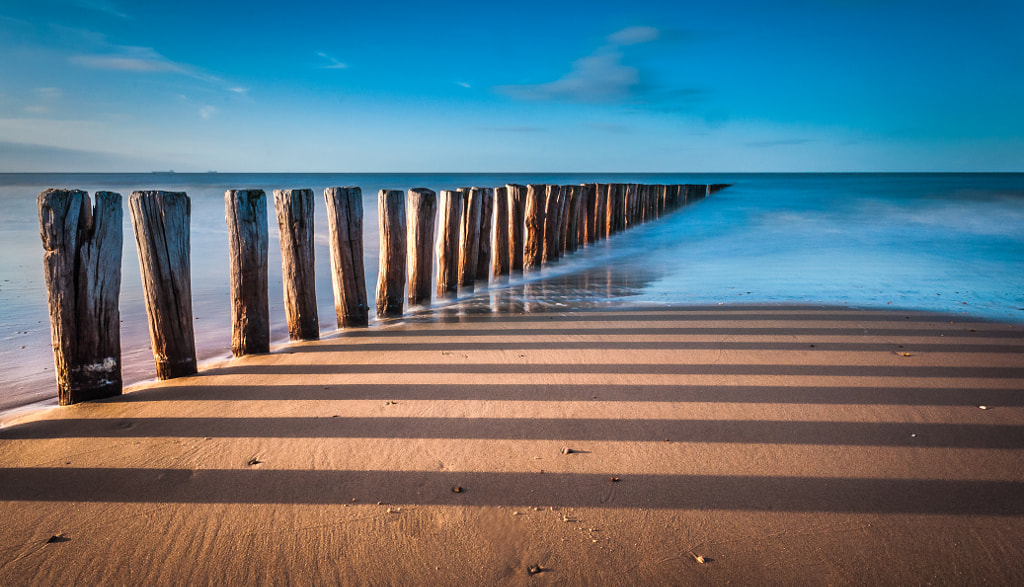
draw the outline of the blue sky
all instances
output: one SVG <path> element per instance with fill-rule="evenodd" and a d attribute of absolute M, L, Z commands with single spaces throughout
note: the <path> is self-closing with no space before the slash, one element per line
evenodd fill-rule
<path fill-rule="evenodd" d="M 339 2 L 293 6 L 261 1 L 0 0 L 0 171 L 195 171 L 308 172 L 619 171 L 623 172 L 902 171 L 1024 171 L 1024 3 L 1019 0 L 918 1 L 878 0 L 673 1 L 415 2 Z"/>

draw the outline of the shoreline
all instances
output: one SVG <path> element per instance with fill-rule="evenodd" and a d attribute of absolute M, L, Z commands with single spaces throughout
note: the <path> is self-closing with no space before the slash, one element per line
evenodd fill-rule
<path fill-rule="evenodd" d="M 412 320 L 277 348 L 273 353 L 223 362 L 192 377 L 137 386 L 124 396 L 26 415 L 0 432 L 0 509 L 8 522 L 0 535 L 4 572 L 27 582 L 122 582 L 130 576 L 151 583 L 295 579 L 349 583 L 399 583 L 413 575 L 426 582 L 655 584 L 669 582 L 949 582 L 953 579 L 1010 584 L 1024 579 L 1015 537 L 1024 533 L 1024 458 L 1024 329 L 1008 324 L 917 312 L 817 306 L 757 305 L 627 307 L 517 314 L 439 313 L 431 323 Z"/>

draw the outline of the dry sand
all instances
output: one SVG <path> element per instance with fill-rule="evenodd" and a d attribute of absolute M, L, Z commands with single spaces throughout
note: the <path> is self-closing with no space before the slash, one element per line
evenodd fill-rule
<path fill-rule="evenodd" d="M 217 366 L 190 378 L 142 386 L 119 398 L 31 414 L 0 430 L 0 584 L 40 584 L 498 584 L 1024 584 L 1024 328 L 917 313 L 806 307 L 618 309 L 552 314 L 452 316 L 441 322 L 400 324 L 347 334 Z"/>

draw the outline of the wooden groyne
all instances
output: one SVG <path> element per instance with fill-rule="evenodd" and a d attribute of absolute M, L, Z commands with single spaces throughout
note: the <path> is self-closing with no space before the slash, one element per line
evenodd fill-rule
<path fill-rule="evenodd" d="M 590 183 L 564 186 L 543 184 L 472 187 L 436 192 L 425 188 L 379 191 L 380 244 L 376 302 L 377 319 L 403 317 L 406 305 L 429 306 L 433 284 L 436 299 L 448 299 L 540 269 L 625 230 L 659 218 L 725 188 L 728 184 L 664 185 Z M 37 198 L 59 402 L 62 406 L 122 393 L 119 299 L 121 278 L 122 214 L 121 195 L 97 191 L 95 208 L 85 191 L 49 189 Z M 136 191 L 128 199 L 138 253 L 156 375 L 162 380 L 194 374 L 197 370 L 191 294 L 190 239 L 191 202 L 184 192 Z M 270 351 L 267 199 L 264 190 L 228 190 L 224 195 L 229 244 L 232 353 L 236 356 Z M 281 189 L 273 192 L 281 249 L 286 320 L 291 341 L 319 338 L 314 273 L 313 191 L 309 189 Z M 364 263 L 362 190 L 358 187 L 331 187 L 324 189 L 333 290 L 338 328 L 366 328 L 369 318 Z M 433 272 L 435 252 L 438 268 L 435 282 Z"/>

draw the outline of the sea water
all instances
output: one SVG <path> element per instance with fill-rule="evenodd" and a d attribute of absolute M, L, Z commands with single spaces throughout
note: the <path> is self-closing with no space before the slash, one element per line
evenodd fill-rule
<path fill-rule="evenodd" d="M 431 306 L 444 312 L 549 311 L 612 305 L 799 303 L 871 308 L 916 309 L 1011 322 L 1024 322 L 1024 174 L 224 174 L 0 174 L 0 411 L 56 396 L 36 203 L 38 193 L 49 187 L 118 191 L 126 198 L 135 189 L 186 191 L 192 200 L 191 238 L 193 307 L 199 360 L 228 358 L 231 341 L 227 230 L 224 218 L 224 190 L 258 188 L 267 191 L 272 339 L 286 341 L 279 244 L 271 190 L 308 187 L 315 191 L 316 293 L 322 334 L 335 331 L 336 323 L 330 273 L 324 187 L 354 185 L 363 188 L 365 264 L 371 318 L 378 265 L 377 190 L 427 187 L 435 190 L 520 183 L 578 184 L 584 182 L 668 184 L 728 183 L 732 186 L 704 200 L 567 256 L 538 273 L 482 288 L 453 302 Z M 126 384 L 154 377 L 134 234 L 125 202 L 121 302 L 123 369 Z M 412 319 L 430 317 L 435 311 L 417 309 Z"/>

